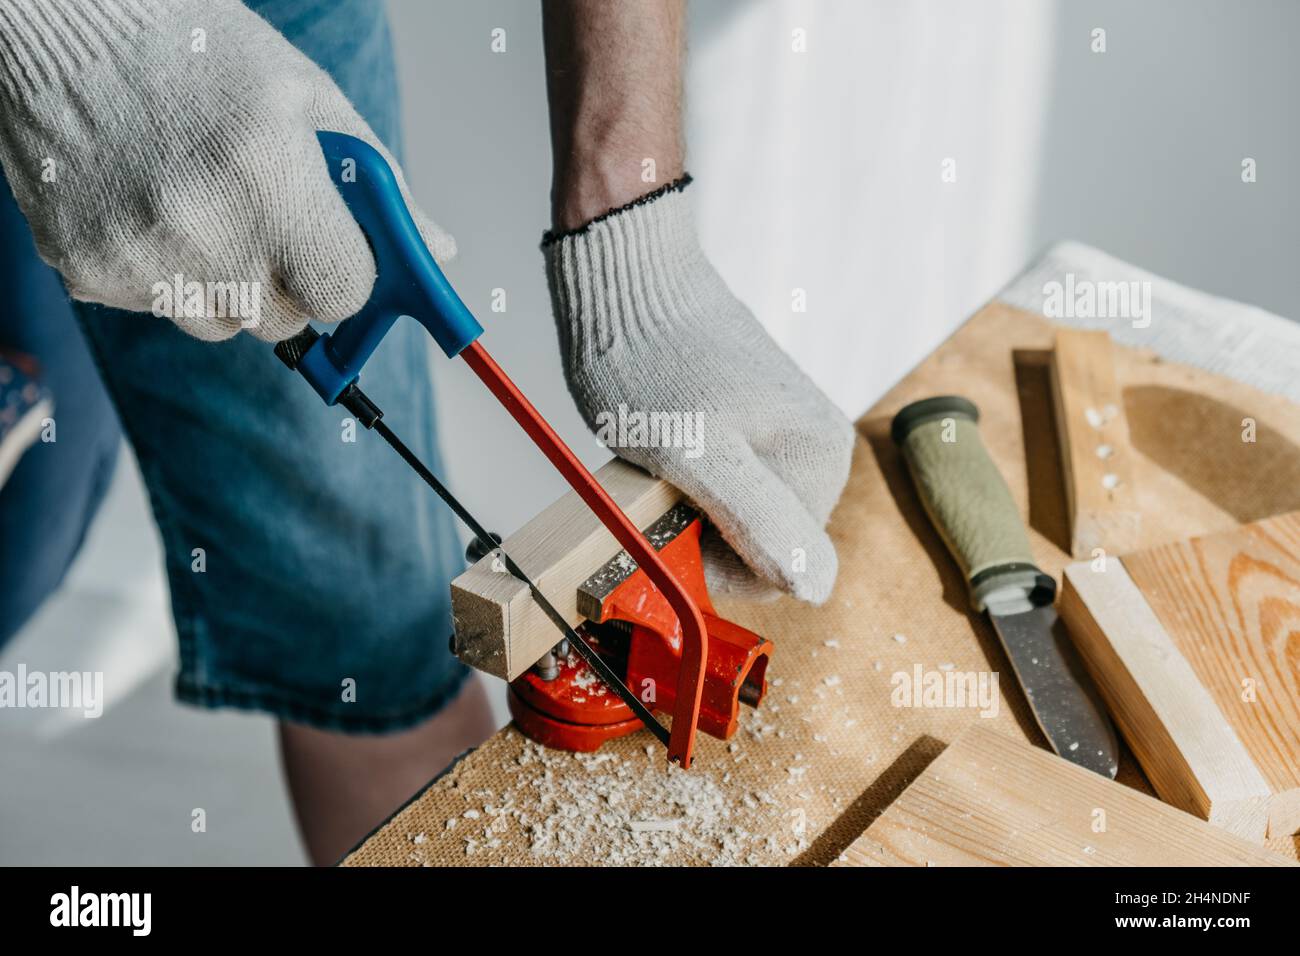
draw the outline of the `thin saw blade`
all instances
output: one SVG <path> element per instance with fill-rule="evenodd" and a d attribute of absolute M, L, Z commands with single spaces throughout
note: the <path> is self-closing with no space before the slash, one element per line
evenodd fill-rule
<path fill-rule="evenodd" d="M 533 598 L 590 667 L 623 701 L 653 734 L 667 747 L 670 733 L 579 633 L 567 621 L 530 578 L 492 538 L 489 532 L 392 431 L 380 418 L 370 425 L 452 510 L 486 548 L 499 555 L 507 571 L 527 586 Z"/>

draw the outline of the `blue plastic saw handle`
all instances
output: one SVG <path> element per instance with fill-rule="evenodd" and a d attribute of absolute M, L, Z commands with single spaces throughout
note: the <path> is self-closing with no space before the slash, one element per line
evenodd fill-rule
<path fill-rule="evenodd" d="M 348 208 L 367 237 L 374 256 L 377 273 L 370 299 L 357 314 L 341 323 L 333 333 L 323 334 L 301 358 L 297 368 L 328 404 L 335 404 L 342 392 L 357 379 L 362 367 L 399 316 L 409 315 L 422 324 L 449 358 L 456 356 L 484 331 L 453 289 L 426 246 L 406 204 L 393 171 L 378 150 L 359 138 L 339 132 L 317 131 L 330 176 Z"/>

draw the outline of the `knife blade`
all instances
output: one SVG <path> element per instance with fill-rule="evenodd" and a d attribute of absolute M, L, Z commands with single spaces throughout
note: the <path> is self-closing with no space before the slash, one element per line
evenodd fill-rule
<path fill-rule="evenodd" d="M 987 613 L 1038 724 L 1053 750 L 1061 757 L 1112 779 L 1118 770 L 1118 746 L 1113 726 L 1054 608 L 1055 581 L 1034 565 L 1024 524 L 1007 485 L 985 449 L 978 430 L 979 411 L 973 403 L 958 396 L 941 396 L 912 403 L 898 412 L 891 426 L 891 436 L 901 451 L 925 511 L 967 579 L 973 609 Z"/>

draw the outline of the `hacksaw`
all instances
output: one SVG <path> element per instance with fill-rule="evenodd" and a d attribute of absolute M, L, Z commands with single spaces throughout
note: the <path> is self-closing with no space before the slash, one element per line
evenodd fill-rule
<path fill-rule="evenodd" d="M 479 554 L 493 553 L 508 572 L 526 585 L 532 598 L 559 630 L 556 647 L 561 653 L 512 685 L 511 706 L 523 728 L 553 745 L 590 750 L 591 736 L 554 735 L 546 722 L 558 720 L 581 729 L 556 687 L 546 688 L 559 674 L 558 660 L 572 673 L 569 649 L 620 698 L 615 729 L 605 724 L 594 735 L 603 739 L 645 726 L 666 746 L 669 761 L 689 768 L 698 727 L 721 737 L 735 730 L 734 705 L 728 708 L 726 694 L 755 706 L 765 691 L 763 676 L 771 644 L 715 616 L 699 568 L 698 517 L 692 517 L 693 531 L 664 556 L 630 520 L 478 341 L 484 330 L 454 290 L 428 250 L 401 193 L 396 176 L 379 151 L 361 139 L 340 132 L 318 131 L 317 135 L 332 181 L 371 245 L 377 273 L 371 296 L 361 310 L 327 334 L 309 328 L 274 347 L 277 357 L 307 380 L 327 405 L 343 405 L 363 426 L 378 433 L 472 531 Z M 455 497 L 383 421 L 383 412 L 358 387 L 359 372 L 400 316 L 410 316 L 420 323 L 449 358 L 461 357 L 625 550 L 624 598 L 635 588 L 639 602 L 617 602 L 614 590 L 592 598 L 603 620 L 573 628 L 494 536 Z M 663 725 L 626 680 L 649 672 L 662 690 L 652 705 L 672 716 L 671 730 Z M 730 673 L 730 691 L 705 676 L 721 666 L 731 667 L 737 654 L 742 655 L 743 682 Z M 616 651 L 613 635 L 599 636 L 594 628 L 618 613 L 628 641 Z M 634 613 L 652 606 L 654 614 Z M 730 721 L 718 716 L 730 709 Z"/>

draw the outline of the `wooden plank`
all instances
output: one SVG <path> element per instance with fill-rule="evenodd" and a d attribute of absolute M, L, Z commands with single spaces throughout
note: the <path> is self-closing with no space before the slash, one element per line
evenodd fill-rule
<path fill-rule="evenodd" d="M 1117 866 L 1292 865 L 1279 856 L 1125 786 L 1088 771 L 1045 751 L 975 724 L 939 755 L 834 863 L 840 866 Z"/>
<path fill-rule="evenodd" d="M 1115 555 L 1140 546 L 1141 516 L 1134 484 L 1128 426 L 1113 360 L 1111 339 L 1106 331 L 1060 330 L 1056 335 L 1051 365 L 1052 392 L 1071 536 L 1071 551 L 1075 558 L 1090 558 L 1098 548 Z"/>
<path fill-rule="evenodd" d="M 526 585 L 509 574 L 496 556 L 489 554 L 451 582 L 455 634 L 452 651 L 465 662 L 492 675 L 511 681 L 527 670 L 559 640 L 557 629 L 533 599 Z M 582 619 L 576 607 L 577 587 L 594 571 L 620 551 L 617 541 L 574 492 L 568 492 L 503 541 L 503 547 L 572 626 Z M 595 472 L 595 477 L 638 527 L 647 527 L 682 499 L 678 489 L 619 459 L 613 459 Z"/>
<path fill-rule="evenodd" d="M 1238 531 L 1209 535 L 1145 550 L 1122 558 L 1126 570 L 1217 709 L 1235 732 L 1269 789 L 1268 836 L 1286 836 L 1300 832 L 1300 513 L 1291 513 L 1241 527 Z"/>
<path fill-rule="evenodd" d="M 1167 802 L 1249 840 L 1261 841 L 1266 837 L 1269 787 L 1242 744 L 1118 558 L 1105 558 L 1102 570 L 1095 570 L 1091 561 L 1067 566 L 1058 608 L 1110 711 L 1157 793 Z"/>

